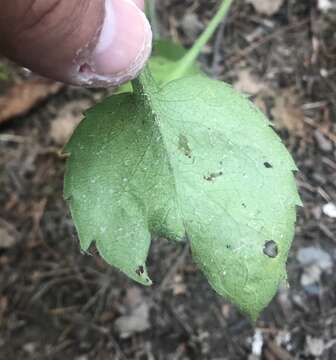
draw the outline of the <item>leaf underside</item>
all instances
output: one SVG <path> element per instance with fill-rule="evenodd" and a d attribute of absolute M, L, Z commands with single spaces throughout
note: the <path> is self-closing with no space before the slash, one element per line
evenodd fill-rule
<path fill-rule="evenodd" d="M 296 212 L 295 206 L 300 204 L 293 173 L 296 168 L 291 157 L 263 114 L 247 99 L 225 84 L 200 76 L 189 76 L 157 89 L 147 76 L 133 94 L 124 94 L 111 97 L 88 112 L 65 149 L 70 155 L 67 163 L 64 197 L 68 199 L 83 250 L 87 251 L 93 241 L 104 259 L 138 282 L 147 285 L 151 283 L 146 267 L 146 260 L 152 235 L 156 235 L 179 241 L 187 238 L 191 243 L 193 257 L 215 290 L 237 305 L 254 319 L 270 301 L 286 276 L 286 260 L 293 237 Z"/>

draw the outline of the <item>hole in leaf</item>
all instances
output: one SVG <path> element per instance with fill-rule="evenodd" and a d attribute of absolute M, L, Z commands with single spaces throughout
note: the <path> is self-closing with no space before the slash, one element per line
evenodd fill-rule
<path fill-rule="evenodd" d="M 144 268 L 141 264 L 136 271 L 137 275 L 140 276 L 144 273 Z"/>
<path fill-rule="evenodd" d="M 264 165 L 265 167 L 269 169 L 269 168 L 273 168 L 272 164 L 268 162 L 265 162 Z"/>
<path fill-rule="evenodd" d="M 277 257 L 278 253 L 278 246 L 276 242 L 272 240 L 266 242 L 263 249 L 263 253 L 267 256 L 271 258 L 273 258 Z"/>

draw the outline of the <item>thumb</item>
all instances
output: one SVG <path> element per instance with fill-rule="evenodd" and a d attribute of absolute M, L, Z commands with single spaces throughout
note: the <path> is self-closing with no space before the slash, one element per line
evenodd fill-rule
<path fill-rule="evenodd" d="M 0 0 L 0 51 L 13 60 L 30 69 L 42 75 L 75 85 L 90 86 L 113 86 L 118 85 L 135 77 L 142 68 L 150 55 L 152 36 L 150 26 L 142 10 L 144 5 L 143 0 L 13 0 Z"/>

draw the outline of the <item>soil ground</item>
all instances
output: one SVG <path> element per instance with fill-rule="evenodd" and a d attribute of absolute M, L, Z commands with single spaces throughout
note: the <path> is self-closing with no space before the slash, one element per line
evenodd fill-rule
<path fill-rule="evenodd" d="M 304 359 L 336 359 L 336 279 L 333 273 L 336 261 L 336 221 L 331 210 L 336 201 L 336 11 L 322 11 L 315 0 L 286 0 L 275 14 L 264 15 L 246 1 L 238 0 L 213 41 L 204 51 L 200 60 L 205 71 L 212 76 L 226 81 L 251 94 L 253 99 L 268 115 L 294 157 L 300 170 L 297 179 L 304 206 L 299 210 L 296 237 L 288 262 L 290 288 L 282 289 L 254 326 L 232 306 L 214 293 L 191 260 L 188 246 L 172 244 L 164 239 L 154 239 L 149 258 L 149 270 L 155 284 L 152 288 L 140 287 L 107 265 L 97 256 L 88 256 L 80 253 L 76 234 L 66 205 L 62 198 L 62 182 L 65 160 L 59 154 L 62 145 L 62 131 L 66 132 L 64 118 L 74 124 L 80 111 L 102 98 L 107 92 L 65 87 L 21 117 L 11 119 L 0 127 L 0 229 L 3 242 L 0 249 L 0 359 L 13 360 L 23 359 L 126 360 L 185 360 L 264 359 L 271 360 Z M 166 0 L 158 3 L 162 33 L 187 46 L 191 45 L 199 32 L 212 17 L 217 1 Z M 12 67 L 15 80 L 25 81 L 28 75 Z M 305 248 L 313 255 L 309 264 L 299 256 Z M 0 84 L 0 96 L 10 85 L 3 80 Z"/>

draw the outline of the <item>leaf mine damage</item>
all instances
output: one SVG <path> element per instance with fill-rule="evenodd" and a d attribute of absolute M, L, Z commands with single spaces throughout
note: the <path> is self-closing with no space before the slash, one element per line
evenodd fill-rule
<path fill-rule="evenodd" d="M 191 159 L 192 157 L 192 151 L 189 145 L 189 143 L 187 137 L 182 134 L 180 134 L 179 137 L 179 142 L 178 147 L 181 152 L 187 157 Z"/>
<path fill-rule="evenodd" d="M 209 182 L 213 181 L 217 178 L 223 175 L 223 173 L 221 170 L 220 172 L 214 173 L 212 173 L 209 175 L 204 176 L 204 180 L 209 181 Z"/>

